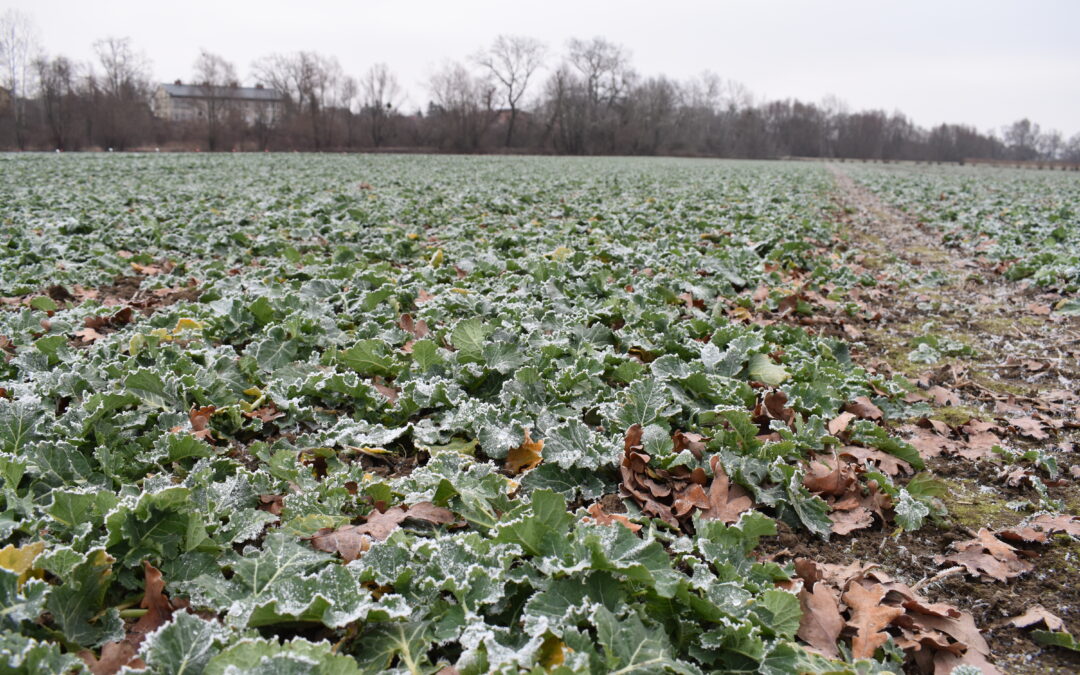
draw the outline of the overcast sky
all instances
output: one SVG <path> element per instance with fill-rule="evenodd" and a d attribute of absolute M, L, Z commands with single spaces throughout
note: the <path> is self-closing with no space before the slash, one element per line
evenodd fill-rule
<path fill-rule="evenodd" d="M 164 81 L 189 78 L 200 47 L 231 59 L 247 82 L 251 62 L 261 55 L 305 49 L 336 56 L 348 74 L 360 75 L 374 62 L 387 61 L 408 91 L 410 108 L 426 104 L 426 78 L 446 59 L 463 59 L 501 33 L 529 35 L 547 42 L 557 59 L 569 38 L 601 35 L 628 48 L 639 73 L 688 77 L 707 69 L 746 85 L 759 99 L 795 97 L 813 102 L 834 94 L 855 109 L 901 110 L 922 126 L 958 121 L 993 131 L 1023 116 L 1070 136 L 1080 131 L 1080 0 L 904 0 L 900 1 L 716 0 L 533 0 L 527 3 L 491 0 L 257 0 L 154 2 L 146 0 L 8 0 L 5 4 L 25 11 L 37 22 L 45 51 L 84 60 L 92 58 L 92 41 L 106 36 L 127 37 L 150 58 L 155 78 Z"/>

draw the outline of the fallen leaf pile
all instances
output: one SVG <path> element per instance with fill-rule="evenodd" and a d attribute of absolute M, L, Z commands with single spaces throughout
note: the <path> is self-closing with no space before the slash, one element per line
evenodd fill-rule
<path fill-rule="evenodd" d="M 620 468 L 622 493 L 635 501 L 646 515 L 660 518 L 674 527 L 684 529 L 688 526 L 695 512 L 703 519 L 718 519 L 728 523 L 736 522 L 740 514 L 753 508 L 753 500 L 744 488 L 731 482 L 717 456 L 710 457 L 711 482 L 702 468 L 690 470 L 683 466 L 677 466 L 670 470 L 649 466 L 650 457 L 642 449 L 642 426 L 635 424 L 627 431 L 624 441 L 624 453 Z M 677 453 L 686 448 L 701 458 L 705 439 L 697 435 L 677 432 L 672 439 Z"/>
<path fill-rule="evenodd" d="M 1049 535 L 1064 534 L 1080 538 L 1080 518 L 1063 514 L 1056 515 L 1044 514 L 1033 519 L 1025 525 L 994 531 L 982 528 L 975 538 L 953 543 L 954 554 L 934 556 L 934 562 L 940 565 L 961 565 L 969 575 L 988 581 L 1004 582 L 1031 571 L 1035 566 L 1027 560 L 1038 556 L 1035 552 L 1015 547 L 1001 540 L 1006 540 L 1018 543 L 1044 544 L 1049 542 Z"/>
<path fill-rule="evenodd" d="M 966 664 L 981 667 L 984 675 L 992 675 L 1000 672 L 987 661 L 989 647 L 977 628 L 971 615 L 947 604 L 931 603 L 907 585 L 896 581 L 873 564 L 854 563 L 843 565 L 821 563 L 805 558 L 796 558 L 794 562 L 796 578 L 803 583 L 797 592 L 802 610 L 797 636 L 822 654 L 832 657 L 839 655 L 838 640 L 849 640 L 853 659 L 872 658 L 875 651 L 891 638 L 906 653 L 908 673 L 948 673 L 956 666 Z"/>
<path fill-rule="evenodd" d="M 861 459 L 872 460 L 885 453 L 864 448 L 850 447 L 843 450 L 837 457 L 818 459 L 807 466 L 803 482 L 806 488 L 824 500 L 831 508 L 828 515 L 832 523 L 832 532 L 843 536 L 855 530 L 872 526 L 875 514 L 883 523 L 887 522 L 886 513 L 892 506 L 892 499 L 880 490 L 877 481 L 861 482 L 857 476 L 864 471 Z M 910 466 L 890 455 L 884 465 L 895 471 L 900 471 L 904 465 L 910 472 Z M 854 462 L 845 461 L 850 458 L 859 460 Z"/>
<path fill-rule="evenodd" d="M 919 452 L 921 456 L 927 459 L 943 455 L 960 457 L 973 460 L 991 457 L 993 447 L 1000 444 L 1005 430 L 1001 426 L 975 419 L 970 420 L 964 424 L 953 427 L 941 421 L 923 418 L 915 424 L 901 427 L 901 431 L 911 434 L 908 440 Z"/>

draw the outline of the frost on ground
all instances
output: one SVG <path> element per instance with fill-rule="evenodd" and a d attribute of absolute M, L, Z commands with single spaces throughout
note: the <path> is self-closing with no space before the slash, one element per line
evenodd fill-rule
<path fill-rule="evenodd" d="M 1076 671 L 1075 510 L 1078 327 L 1077 182 L 1074 177 L 984 169 L 580 158 L 245 156 L 114 156 L 5 156 L 0 203 L 0 585 L 3 658 L 13 672 L 455 672 L 542 670 L 561 672 L 966 672 Z"/>

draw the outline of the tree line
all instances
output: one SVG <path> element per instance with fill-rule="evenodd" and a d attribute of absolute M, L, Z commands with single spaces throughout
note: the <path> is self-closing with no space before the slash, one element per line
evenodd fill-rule
<path fill-rule="evenodd" d="M 638 73 L 626 48 L 600 37 L 570 40 L 559 54 L 530 36 L 500 36 L 467 58 L 446 62 L 428 78 L 424 107 L 407 108 L 404 89 L 388 64 L 378 62 L 357 77 L 346 73 L 335 57 L 312 51 L 268 54 L 250 64 L 250 79 L 283 97 L 272 115 L 245 115 L 230 92 L 240 85 L 237 67 L 219 55 L 203 50 L 195 58 L 188 83 L 200 92 L 198 118 L 174 122 L 156 115 L 151 102 L 159 85 L 152 80 L 149 63 L 128 38 L 107 38 L 94 43 L 95 61 L 81 64 L 63 55 L 45 55 L 37 46 L 36 29 L 26 15 L 9 9 L 0 20 L 0 148 L 21 150 L 160 149 L 253 150 L 504 152 L 571 154 L 672 155 L 759 158 L 790 156 L 896 160 L 955 161 L 971 158 L 1080 162 L 1080 132 L 1068 139 L 1024 118 L 994 134 L 960 123 L 921 128 L 900 112 L 854 111 L 834 96 L 816 103 L 793 100 L 757 100 L 747 87 L 709 72 L 684 80 Z"/>

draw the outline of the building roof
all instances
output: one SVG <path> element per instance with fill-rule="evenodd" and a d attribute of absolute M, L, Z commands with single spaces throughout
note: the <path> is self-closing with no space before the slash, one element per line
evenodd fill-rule
<path fill-rule="evenodd" d="M 213 94 L 218 98 L 259 101 L 279 101 L 284 98 L 282 94 L 276 90 L 257 87 L 214 87 Z M 207 88 L 199 85 L 170 84 L 162 83 L 161 88 L 170 96 L 176 98 L 207 98 L 208 94 Z"/>

